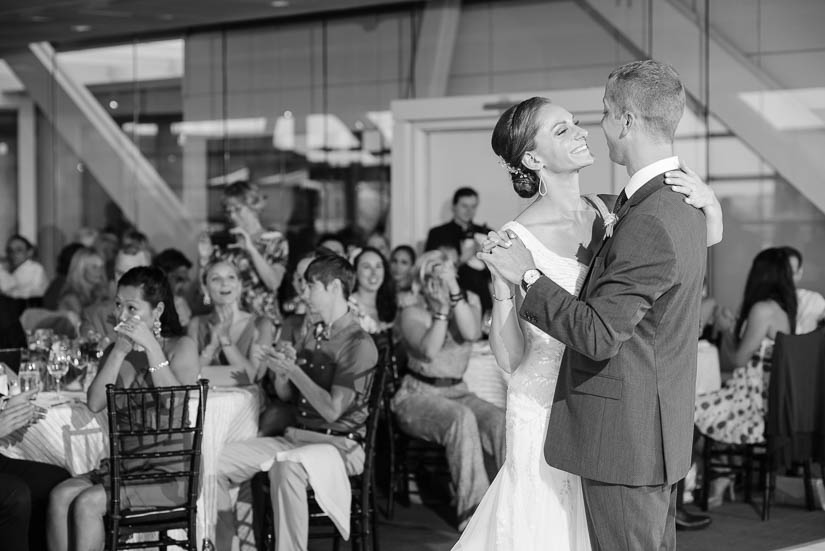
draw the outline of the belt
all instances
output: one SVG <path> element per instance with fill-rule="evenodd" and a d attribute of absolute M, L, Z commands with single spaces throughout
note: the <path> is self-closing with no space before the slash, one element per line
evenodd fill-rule
<path fill-rule="evenodd" d="M 454 386 L 464 381 L 460 378 L 438 377 L 429 377 L 411 370 L 407 372 L 412 377 L 417 379 L 432 386 L 439 387 L 445 387 Z"/>
<path fill-rule="evenodd" d="M 364 438 L 361 434 L 354 432 L 337 431 L 326 428 L 314 428 L 299 424 L 297 423 L 296 428 L 303 430 L 329 435 L 343 437 L 354 441 L 362 445 Z"/>

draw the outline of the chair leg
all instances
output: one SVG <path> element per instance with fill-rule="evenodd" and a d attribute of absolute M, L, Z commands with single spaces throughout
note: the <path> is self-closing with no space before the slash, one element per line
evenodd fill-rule
<path fill-rule="evenodd" d="M 708 511 L 708 503 L 710 488 L 710 482 L 712 473 L 711 462 L 711 455 L 712 439 L 704 435 L 704 443 L 702 453 L 703 468 L 702 485 L 701 511 Z"/>
<path fill-rule="evenodd" d="M 396 457 L 396 446 L 395 437 L 392 420 L 392 415 L 389 404 L 389 400 L 385 400 L 384 411 L 387 428 L 389 460 L 388 488 L 387 490 L 388 494 L 387 498 L 386 515 L 388 519 L 392 519 L 394 515 L 395 496 L 397 488 Z"/>
<path fill-rule="evenodd" d="M 804 482 L 805 494 L 807 509 L 811 511 L 815 510 L 815 506 L 813 490 L 812 473 L 812 462 L 810 458 L 805 460 L 803 465 L 804 473 Z"/>
<path fill-rule="evenodd" d="M 764 488 L 763 493 L 762 516 L 762 521 L 766 521 L 769 520 L 770 509 L 770 505 L 774 480 L 774 474 L 770 466 L 766 465 L 763 480 Z"/>
<path fill-rule="evenodd" d="M 753 466 L 753 451 L 750 446 L 746 446 L 744 460 L 745 465 L 744 486 L 744 500 L 747 504 L 752 502 Z M 763 464 L 760 464 L 760 481 L 765 474 L 762 472 Z"/>

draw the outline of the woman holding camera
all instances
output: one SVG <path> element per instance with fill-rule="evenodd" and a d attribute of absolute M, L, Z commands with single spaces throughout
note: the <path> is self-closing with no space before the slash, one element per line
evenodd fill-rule
<path fill-rule="evenodd" d="M 265 198 L 256 185 L 246 182 L 236 182 L 225 187 L 223 202 L 225 211 L 232 225 L 230 231 L 238 240 L 226 246 L 216 246 L 208 235 L 203 235 L 199 243 L 200 267 L 204 268 L 210 261 L 220 259 L 230 261 L 238 268 L 242 285 L 241 300 L 244 307 L 254 314 L 264 316 L 278 324 L 280 319 L 277 292 L 283 280 L 288 253 L 288 244 L 283 234 L 279 231 L 265 228 L 260 221 L 260 213 L 265 205 Z"/>
<path fill-rule="evenodd" d="M 438 250 L 424 253 L 420 258 L 415 269 L 423 300 L 402 310 L 399 321 L 401 338 L 409 354 L 409 370 L 392 402 L 392 407 L 403 433 L 445 446 L 452 481 L 457 486 L 457 510 L 460 530 L 464 527 L 487 489 L 490 480 L 485 468 L 484 453 L 494 457 L 497 468 L 502 464 L 504 451 L 504 411 L 470 392 L 462 379 L 469 362 L 473 341 L 481 337 L 481 313 L 478 298 L 463 291 L 458 285 L 455 267 L 445 252 Z"/>

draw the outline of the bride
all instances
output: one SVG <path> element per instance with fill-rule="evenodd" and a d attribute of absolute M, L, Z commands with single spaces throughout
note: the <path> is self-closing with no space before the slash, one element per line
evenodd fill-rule
<path fill-rule="evenodd" d="M 495 297 L 489 341 L 499 366 L 512 374 L 507 395 L 506 424 L 506 460 L 453 551 L 590 550 L 585 508 L 579 477 L 549 466 L 544 460 L 544 441 L 564 346 L 531 324 L 520 320 L 517 313 L 523 296 L 522 290 L 509 284 L 491 267 Z M 502 232 L 517 235 L 531 252 L 539 270 L 573 294 L 577 294 L 587 273 L 588 264 L 602 242 L 611 232 L 614 218 L 604 200 L 612 206 L 616 196 L 580 196 L 578 171 L 594 162 L 586 142 L 587 134 L 569 112 L 545 98 L 533 97 L 504 111 L 493 132 L 492 147 L 510 176 L 517 195 L 527 198 L 538 196 L 516 219 L 504 225 Z M 686 195 L 685 202 L 706 212 L 709 246 L 721 240 L 722 222 L 721 208 L 712 191 L 692 171 L 682 166 L 683 171 L 671 171 L 665 175 L 673 190 Z"/>

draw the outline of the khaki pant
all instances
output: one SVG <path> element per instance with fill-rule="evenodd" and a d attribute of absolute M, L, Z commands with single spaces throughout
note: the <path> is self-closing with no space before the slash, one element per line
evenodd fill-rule
<path fill-rule="evenodd" d="M 261 471 L 261 465 L 272 459 L 279 452 L 314 443 L 330 443 L 341 453 L 348 476 L 363 472 L 365 456 L 363 447 L 355 441 L 342 437 L 322 434 L 289 427 L 284 437 L 272 438 L 258 438 L 242 442 L 234 442 L 226 445 L 219 459 L 217 481 L 217 496 L 218 518 L 216 529 L 216 549 L 229 550 L 235 533 L 235 519 L 229 491 L 232 486 L 240 484 Z M 308 548 L 308 510 L 307 491 L 308 483 L 306 470 L 298 463 L 276 461 L 269 471 L 270 489 L 275 530 L 276 551 L 302 551 Z"/>

